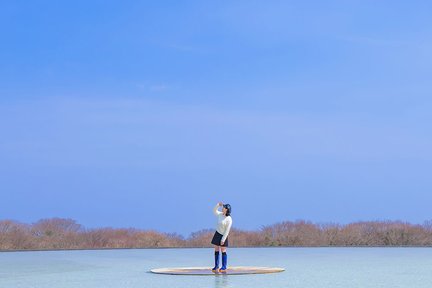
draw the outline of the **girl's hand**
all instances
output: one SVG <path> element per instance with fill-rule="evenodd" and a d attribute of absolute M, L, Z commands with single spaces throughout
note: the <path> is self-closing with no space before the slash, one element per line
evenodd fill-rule
<path fill-rule="evenodd" d="M 223 246 L 225 242 L 223 241 L 221 241 L 221 246 Z"/>
<path fill-rule="evenodd" d="M 223 202 L 219 202 L 218 204 L 219 206 L 223 206 Z"/>

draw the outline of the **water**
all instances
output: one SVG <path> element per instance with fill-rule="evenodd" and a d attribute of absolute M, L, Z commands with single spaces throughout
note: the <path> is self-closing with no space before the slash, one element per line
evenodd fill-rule
<path fill-rule="evenodd" d="M 211 266 L 213 262 L 213 249 L 151 249 L 72 251 L 26 252 L 8 252 L 0 253 L 0 288 L 43 288 L 47 287 L 64 288 L 74 287 L 85 288 L 114 287 L 138 287 L 142 288 L 161 287 L 186 287 L 190 288 L 199 287 L 301 287 L 305 288 L 316 287 L 348 288 L 353 287 L 417 287 L 432 287 L 432 248 L 232 248 L 228 249 L 229 265 L 238 266 L 270 266 L 283 267 L 287 270 L 281 273 L 260 275 L 190 276 L 156 275 L 148 272 L 151 268 L 193 266 Z"/>

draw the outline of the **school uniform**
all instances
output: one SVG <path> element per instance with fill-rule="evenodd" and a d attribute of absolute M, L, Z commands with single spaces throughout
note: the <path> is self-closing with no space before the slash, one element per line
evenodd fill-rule
<path fill-rule="evenodd" d="M 214 214 L 217 216 L 217 227 L 213 237 L 211 243 L 212 244 L 224 247 L 228 247 L 229 245 L 228 235 L 230 231 L 232 224 L 232 220 L 231 216 L 225 216 L 222 212 L 218 210 L 219 206 L 220 205 L 216 205 L 213 210 Z M 224 242 L 224 245 L 221 245 L 221 242 Z"/>

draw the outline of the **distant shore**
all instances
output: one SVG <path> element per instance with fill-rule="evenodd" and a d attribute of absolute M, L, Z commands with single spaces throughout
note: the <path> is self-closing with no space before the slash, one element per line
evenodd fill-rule
<path fill-rule="evenodd" d="M 58 249 L 38 249 L 4 250 L 0 250 L 0 253 L 25 252 L 50 252 L 73 251 L 97 251 L 120 250 L 154 250 L 187 249 L 213 249 L 213 247 L 144 247 L 140 248 L 90 248 Z M 397 248 L 432 248 L 432 244 L 431 246 L 390 246 L 385 246 L 256 246 L 240 247 L 234 246 L 229 248 L 242 249 L 267 249 L 290 248 L 294 249 L 299 248 L 308 248 L 312 249 L 327 248 L 338 248 L 336 249 L 345 248 L 354 248 L 358 249 L 367 248 L 390 248 L 388 249 Z"/>
<path fill-rule="evenodd" d="M 0 220 L 0 252 L 17 251 L 48 251 L 73 250 L 143 249 L 196 248 L 211 248 L 210 240 L 214 231 L 210 229 L 206 229 L 195 232 L 186 237 L 173 233 L 163 233 L 152 230 L 143 230 L 131 228 L 104 228 L 88 229 L 71 219 L 57 218 L 41 219 L 34 224 L 26 224 L 11 220 Z M 432 221 L 425 221 L 422 225 L 399 221 L 380 221 L 358 222 L 343 225 L 331 223 L 327 224 L 316 224 L 302 220 L 294 221 L 286 221 L 263 227 L 256 231 L 247 231 L 234 228 L 229 235 L 231 247 L 248 247 L 252 248 L 271 247 L 410 247 L 432 247 Z"/>

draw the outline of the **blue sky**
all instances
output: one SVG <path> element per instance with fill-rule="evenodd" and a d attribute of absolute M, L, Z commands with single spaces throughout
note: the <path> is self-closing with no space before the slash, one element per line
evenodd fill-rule
<path fill-rule="evenodd" d="M 279 221 L 302 219 L 318 222 L 345 223 L 362 220 L 399 220 L 420 223 L 430 218 L 432 153 L 431 111 L 432 23 L 430 19 L 432 4 L 427 1 L 267 1 L 73 1 L 11 1 L 0 4 L 0 134 L 0 219 L 12 219 L 30 223 L 46 217 L 71 217 L 87 227 L 133 227 L 185 234 L 215 225 L 211 209 L 217 201 L 232 203 L 235 228 L 256 229 Z"/>

